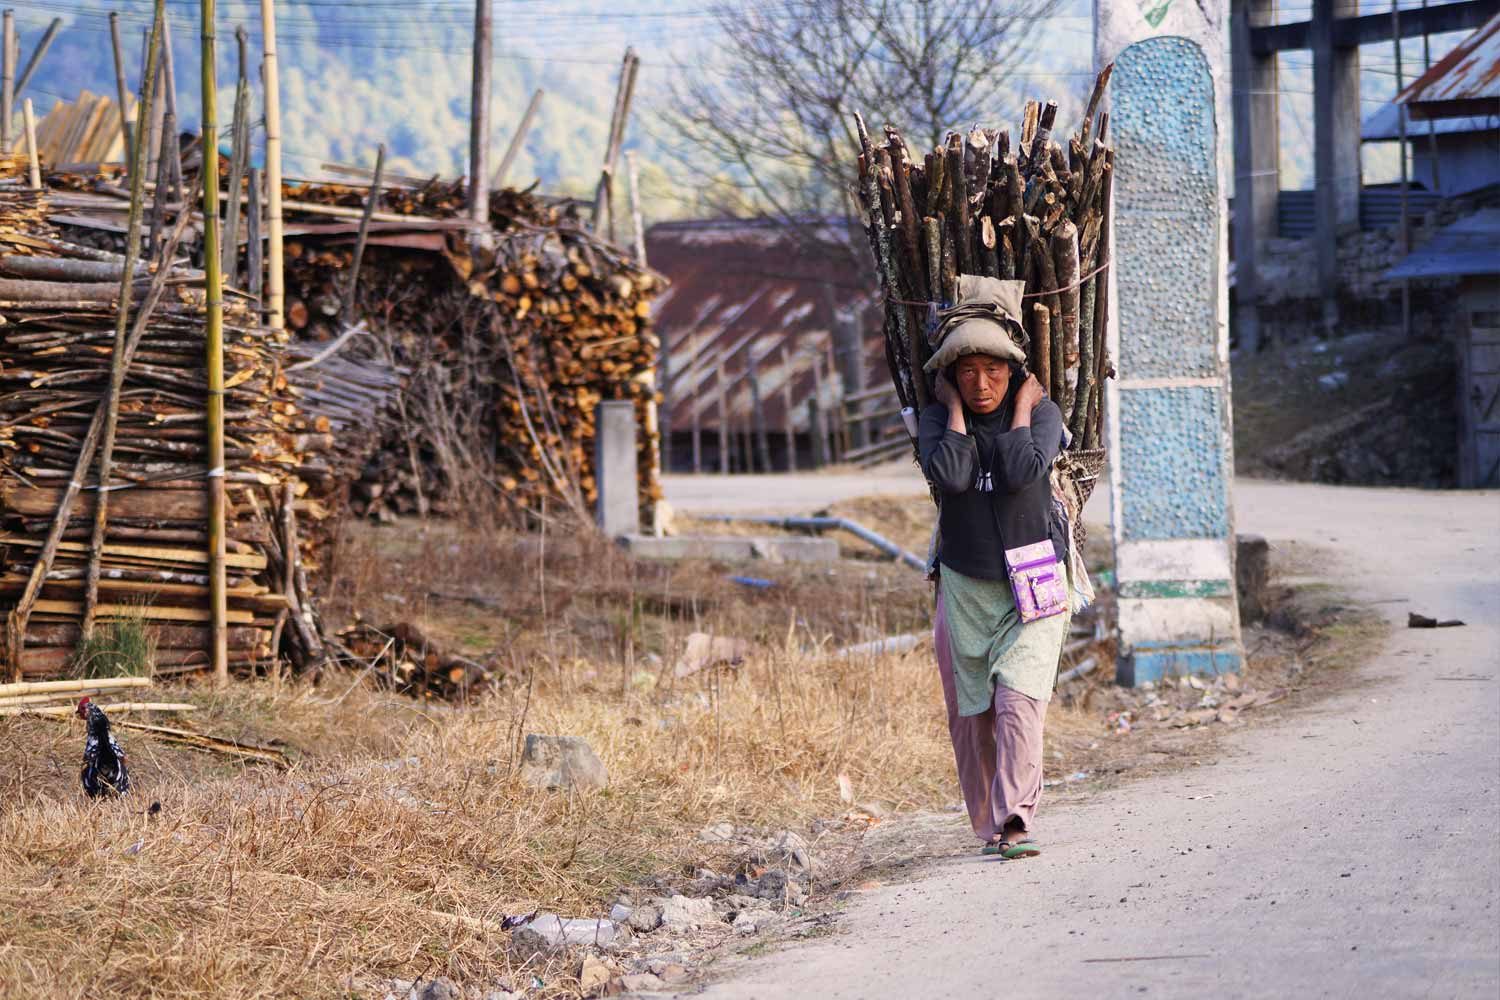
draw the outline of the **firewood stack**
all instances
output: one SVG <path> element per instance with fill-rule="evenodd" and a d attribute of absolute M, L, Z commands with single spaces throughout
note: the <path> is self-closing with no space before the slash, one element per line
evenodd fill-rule
<path fill-rule="evenodd" d="M 142 263 L 133 293 L 132 325 L 157 289 L 159 295 L 126 372 L 115 442 L 97 610 L 99 620 L 139 616 L 156 630 L 159 672 L 202 670 L 209 662 L 206 396 L 203 274 L 169 262 L 166 276 Z M 45 196 L 22 188 L 24 169 L 0 160 L 0 423 L 0 613 L 14 610 L 57 516 L 91 421 L 108 388 L 123 258 L 115 254 L 62 241 L 45 221 Z M 297 413 L 279 372 L 281 347 L 240 298 L 228 297 L 225 310 L 228 641 L 231 664 L 242 670 L 269 661 L 277 648 L 297 665 L 321 660 L 323 644 L 309 600 L 294 514 L 313 513 L 298 501 L 297 467 L 309 460 L 292 428 Z M 20 660 L 0 668 L 12 678 L 54 675 L 68 671 L 81 633 L 85 576 L 99 483 L 91 465 L 27 624 Z"/>
<path fill-rule="evenodd" d="M 518 514 L 541 515 L 546 504 L 586 513 L 598 496 L 592 465 L 595 409 L 601 399 L 634 399 L 642 426 L 638 467 L 644 516 L 661 496 L 656 474 L 657 438 L 647 430 L 658 341 L 649 328 L 650 301 L 662 279 L 588 231 L 569 211 L 512 189 L 492 198 L 493 250 L 471 257 L 461 218 L 465 194 L 460 183 L 431 182 L 420 187 L 382 191 L 378 212 L 410 218 L 409 231 L 382 230 L 366 248 L 353 315 L 368 321 L 371 336 L 354 339 L 340 355 L 386 364 L 405 373 L 405 389 L 348 500 L 357 514 L 382 519 L 413 513 L 445 514 L 472 508 L 499 493 Z M 290 238 L 286 247 L 288 326 L 300 333 L 308 351 L 337 336 L 353 256 L 347 240 L 308 234 Z M 306 185 L 287 190 L 290 201 L 352 208 L 362 204 L 368 190 L 344 185 Z M 304 399 L 309 417 L 322 415 L 318 400 Z M 299 224 L 295 208 L 287 212 L 289 229 Z"/>
<path fill-rule="evenodd" d="M 1109 213 L 1114 151 L 1106 144 L 1108 113 L 1098 111 L 1111 70 L 1108 66 L 1098 77 L 1080 129 L 1063 144 L 1053 138 L 1057 102 L 1028 102 L 1014 150 L 1009 131 L 976 127 L 966 134 L 949 133 L 946 142 L 917 160 L 896 128 L 885 126 L 885 144 L 876 145 L 861 119 L 857 122 L 862 148 L 859 158 L 860 193 L 886 305 L 885 341 L 892 377 L 903 406 L 919 410 L 933 399 L 932 381 L 921 369 L 933 351 L 928 339 L 942 306 L 954 302 L 960 273 L 1023 280 L 1028 364 L 1061 410 L 1073 437 L 1063 465 L 1085 500 L 1103 464 L 1103 379 L 1115 375 L 1104 346 L 1108 307 Z"/>
<path fill-rule="evenodd" d="M 384 686 L 401 693 L 425 699 L 464 700 L 470 695 L 487 689 L 500 676 L 498 668 L 494 670 L 474 660 L 442 649 L 430 640 L 422 630 L 408 623 L 389 624 L 378 628 L 362 622 L 340 631 L 339 638 L 355 656 L 366 662 L 375 679 Z"/>

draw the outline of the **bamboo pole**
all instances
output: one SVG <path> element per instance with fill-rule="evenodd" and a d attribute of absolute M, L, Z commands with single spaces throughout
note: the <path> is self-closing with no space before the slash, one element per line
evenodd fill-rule
<path fill-rule="evenodd" d="M 14 98 L 19 100 L 24 97 L 26 88 L 60 29 L 62 25 L 61 17 L 56 17 L 50 23 L 28 60 L 14 88 Z"/>
<path fill-rule="evenodd" d="M 36 138 L 34 110 L 31 101 L 28 97 L 23 103 L 23 113 L 25 134 L 27 146 L 30 185 L 34 191 L 41 191 L 42 185 Z"/>
<path fill-rule="evenodd" d="M 119 689 L 151 686 L 152 680 L 146 677 L 124 677 L 116 678 L 61 680 L 0 684 L 0 699 L 8 699 L 20 696 L 46 694 L 86 693 Z"/>
<path fill-rule="evenodd" d="M 633 244 L 638 264 L 642 267 L 647 267 L 647 261 L 643 217 L 639 197 L 639 174 L 635 151 L 624 153 L 627 165 L 628 201 L 631 215 L 633 235 Z"/>
<path fill-rule="evenodd" d="M 523 146 L 526 137 L 532 125 L 544 94 L 543 89 L 537 89 L 532 96 L 520 123 L 510 141 L 491 182 L 491 188 L 502 189 L 514 160 Z"/>
<path fill-rule="evenodd" d="M 88 557 L 81 632 L 85 642 L 92 636 L 97 605 L 100 570 L 107 529 L 111 469 L 119 412 L 119 400 L 126 372 L 126 344 L 137 257 L 139 253 L 145 190 L 144 148 L 138 144 L 131 154 L 129 173 L 131 194 L 110 370 L 110 382 L 102 405 L 105 415 L 97 478 L 99 494 L 95 508 L 91 543 Z M 154 69 L 159 56 L 165 19 L 165 0 L 155 0 L 155 10 L 140 106 L 148 110 L 154 102 Z"/>
<path fill-rule="evenodd" d="M 386 148 L 383 143 L 377 147 L 377 157 L 371 186 L 368 193 L 364 212 L 359 225 L 354 251 L 349 271 L 349 279 L 341 312 L 343 324 L 353 326 L 357 290 L 361 265 L 367 241 L 370 222 L 381 193 Z"/>
<path fill-rule="evenodd" d="M 226 284 L 232 287 L 238 287 L 238 242 L 242 185 L 249 152 L 249 90 L 246 72 L 246 50 L 247 34 L 242 26 L 235 30 L 238 53 L 238 74 L 231 132 L 232 141 L 227 203 L 225 215 L 221 270 Z"/>
<path fill-rule="evenodd" d="M 283 251 L 281 136 L 280 104 L 274 0 L 261 0 L 263 43 L 264 112 L 266 133 L 266 177 L 268 238 L 267 251 L 267 299 L 268 325 L 274 330 L 284 329 L 284 274 Z"/>
<path fill-rule="evenodd" d="M 70 701 L 75 697 L 86 695 L 92 697 L 97 694 L 102 694 L 110 689 L 83 688 L 77 692 L 58 692 L 23 695 L 0 696 L 0 708 L 13 708 L 23 706 L 54 706 L 63 701 Z"/>
<path fill-rule="evenodd" d="M 171 132 L 164 125 L 165 115 L 164 111 L 165 103 L 162 99 L 155 103 L 148 116 L 142 115 L 138 108 L 137 123 L 137 133 L 145 132 L 147 139 L 147 174 L 153 177 L 157 176 L 161 161 L 159 154 L 163 136 Z M 164 87 L 165 71 L 163 67 L 157 66 L 155 84 L 159 94 Z M 143 45 L 141 64 L 144 74 L 147 54 L 149 47 L 149 33 Z M 144 119 L 145 125 L 140 124 Z"/>
<path fill-rule="evenodd" d="M 260 170 L 252 167 L 248 172 L 247 251 L 247 291 L 259 302 L 262 293 L 263 275 L 263 250 L 261 217 L 262 213 L 261 198 L 262 175 Z M 257 306 L 257 315 L 263 316 L 263 310 Z"/>
<path fill-rule="evenodd" d="M 633 48 L 627 48 L 623 61 L 615 99 L 605 157 L 597 187 L 593 216 L 593 231 L 599 235 L 606 218 L 610 240 L 614 240 L 613 178 L 626 131 L 639 65 L 639 59 Z"/>
<path fill-rule="evenodd" d="M 220 264 L 217 91 L 215 52 L 215 0 L 201 0 L 202 61 L 202 96 L 203 223 L 206 311 L 207 436 L 209 445 L 207 487 L 209 507 L 208 526 L 210 564 L 211 658 L 216 681 L 223 685 L 228 679 L 226 578 L 225 573 L 225 477 L 223 337 L 223 297 Z"/>
<path fill-rule="evenodd" d="M 0 17 L 0 45 L 3 49 L 0 66 L 0 106 L 0 153 L 8 153 L 10 149 L 13 109 L 15 90 L 14 86 L 15 64 L 15 37 L 14 10 L 6 9 Z"/>
<path fill-rule="evenodd" d="M 129 714 L 137 712 L 188 712 L 197 711 L 197 706 L 189 703 L 157 703 L 127 702 L 100 706 L 112 714 Z M 28 707 L 24 705 L 16 706 L 0 704 L 0 716 L 35 715 L 50 717 L 69 717 L 76 713 L 75 706 L 56 706 L 41 704 Z"/>
<path fill-rule="evenodd" d="M 489 144 L 491 93 L 492 35 L 492 19 L 491 0 L 475 0 L 475 20 L 472 62 L 470 161 L 469 215 L 475 222 L 484 223 L 489 220 Z M 476 240 L 479 236 L 479 230 L 472 235 Z"/>
<path fill-rule="evenodd" d="M 124 144 L 124 157 L 128 163 L 132 158 L 132 130 L 129 120 L 129 92 L 127 87 L 122 44 L 119 27 L 119 14 L 112 11 L 109 15 L 109 20 L 118 98 L 121 132 Z"/>

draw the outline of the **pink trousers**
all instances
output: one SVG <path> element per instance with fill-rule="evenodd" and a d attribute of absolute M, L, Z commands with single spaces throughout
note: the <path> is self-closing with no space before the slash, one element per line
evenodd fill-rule
<path fill-rule="evenodd" d="M 991 707 L 979 715 L 964 717 L 958 711 L 944 602 L 938 597 L 934 628 L 935 646 L 959 780 L 974 833 L 985 843 L 997 838 L 1009 823 L 1029 830 L 1041 795 L 1043 778 L 1043 731 L 1047 704 L 996 683 Z"/>

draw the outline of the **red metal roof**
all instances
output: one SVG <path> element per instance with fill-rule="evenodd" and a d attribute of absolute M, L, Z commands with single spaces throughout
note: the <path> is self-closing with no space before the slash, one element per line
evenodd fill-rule
<path fill-rule="evenodd" d="M 766 222 L 739 220 L 662 223 L 647 231 L 647 258 L 671 283 L 653 303 L 653 327 L 662 339 L 666 373 L 664 383 L 672 427 L 680 432 L 689 428 L 696 410 L 700 429 L 718 428 L 718 387 L 724 386 L 729 423 L 737 430 L 748 426 L 751 416 L 750 366 L 755 367 L 767 429 L 775 433 L 785 428 L 789 387 L 793 428 L 807 430 L 807 401 L 821 391 L 822 406 L 832 407 L 845 391 L 834 359 L 832 329 L 835 311 L 860 320 L 866 332 L 862 354 L 867 389 L 890 385 L 871 277 L 860 270 L 868 251 L 857 244 L 853 253 L 813 249 L 806 240 Z"/>
<path fill-rule="evenodd" d="M 1419 119 L 1500 113 L 1500 14 L 1497 14 L 1405 88 L 1395 100 L 1408 106 L 1409 117 Z"/>

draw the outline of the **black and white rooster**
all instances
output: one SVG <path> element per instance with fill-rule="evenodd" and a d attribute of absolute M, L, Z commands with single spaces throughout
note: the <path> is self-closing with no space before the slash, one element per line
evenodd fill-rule
<path fill-rule="evenodd" d="M 109 721 L 101 708 L 91 703 L 90 697 L 83 697 L 78 704 L 76 715 L 86 720 L 87 731 L 81 780 L 86 793 L 92 798 L 127 794 L 130 786 L 125 753 L 110 731 Z"/>

